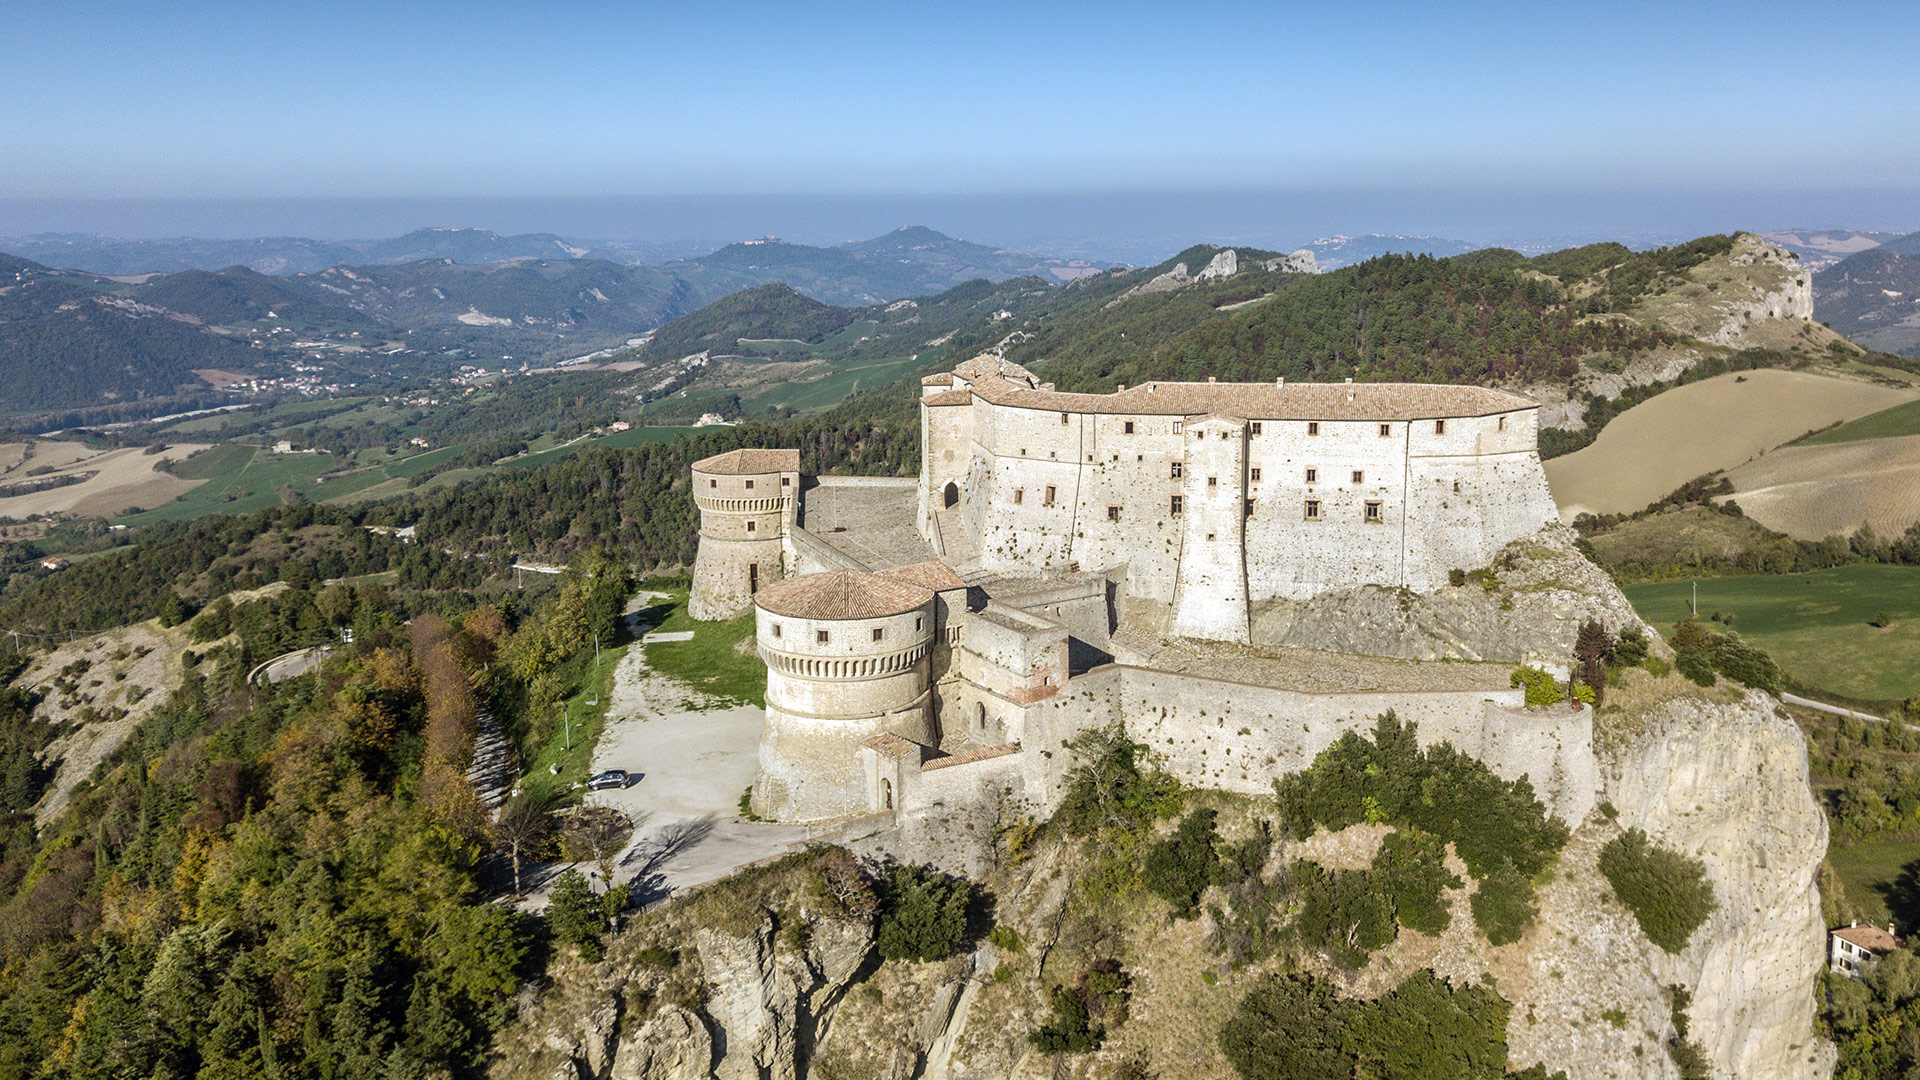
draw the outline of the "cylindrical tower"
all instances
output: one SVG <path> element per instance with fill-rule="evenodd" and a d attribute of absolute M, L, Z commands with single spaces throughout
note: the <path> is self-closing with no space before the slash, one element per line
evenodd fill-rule
<path fill-rule="evenodd" d="M 935 628 L 934 593 L 920 586 L 855 569 L 800 577 L 769 586 L 756 597 L 756 637 L 759 654 L 767 665 L 766 719 L 750 806 L 757 815 L 783 821 L 820 821 L 867 812 L 869 801 L 859 750 L 864 740 L 887 732 L 927 745 L 933 742 L 928 673 Z"/>
<path fill-rule="evenodd" d="M 760 588 L 784 578 L 784 541 L 795 516 L 799 484 L 799 451 L 742 449 L 704 459 L 691 465 L 693 497 L 700 514 L 700 528 L 688 613 L 696 620 L 724 620 L 744 611 Z"/>

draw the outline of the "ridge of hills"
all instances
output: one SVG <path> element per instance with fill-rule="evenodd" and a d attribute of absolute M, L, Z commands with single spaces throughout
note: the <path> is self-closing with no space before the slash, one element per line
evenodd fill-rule
<path fill-rule="evenodd" d="M 1911 356 L 1920 356 L 1920 232 L 1896 238 L 1849 256 L 1815 274 L 1816 315 L 1837 331 L 1870 347 Z"/>

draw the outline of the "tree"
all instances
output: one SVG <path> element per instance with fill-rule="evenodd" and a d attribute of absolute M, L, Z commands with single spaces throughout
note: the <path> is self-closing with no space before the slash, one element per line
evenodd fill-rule
<path fill-rule="evenodd" d="M 1589 618 L 1581 625 L 1574 648 L 1574 656 L 1581 663 L 1583 680 L 1593 689 L 1595 706 L 1602 704 L 1608 666 L 1612 663 L 1615 650 L 1615 639 L 1597 619 Z"/>
<path fill-rule="evenodd" d="M 551 892 L 545 916 L 556 940 L 577 947 L 584 959 L 598 962 L 604 951 L 601 942 L 605 921 L 601 900 L 594 894 L 585 876 L 575 869 L 569 869 L 558 877 Z"/>
<path fill-rule="evenodd" d="M 971 888 L 966 881 L 928 866 L 889 864 L 880 877 L 882 904 L 877 943 L 881 957 L 890 960 L 926 961 L 943 959 L 956 953 L 966 941 Z"/>
<path fill-rule="evenodd" d="M 625 848 L 634 830 L 633 822 L 622 812 L 612 807 L 596 804 L 586 804 L 579 807 L 567 820 L 562 830 L 562 850 L 570 861 L 594 861 L 603 886 L 612 889 L 615 860 Z"/>
<path fill-rule="evenodd" d="M 1344 1046 L 1349 1006 L 1335 997 L 1331 985 L 1308 976 L 1274 976 L 1270 976 L 1249 992 L 1223 1026 L 1218 1039 L 1223 1053 L 1243 1080 L 1295 1080 L 1352 1076 L 1356 1058 Z"/>
<path fill-rule="evenodd" d="M 524 858 L 544 854 L 552 842 L 555 830 L 552 814 L 552 797 L 543 792 L 521 791 L 510 798 L 502 808 L 491 830 L 496 848 L 506 854 L 511 862 L 514 893 L 522 893 L 522 867 Z"/>
<path fill-rule="evenodd" d="M 1169 837 L 1155 844 L 1147 853 L 1142 880 L 1146 888 L 1171 904 L 1177 917 L 1188 918 L 1197 913 L 1200 895 L 1217 877 L 1220 864 L 1215 852 L 1216 837 L 1214 809 L 1192 810 Z"/>

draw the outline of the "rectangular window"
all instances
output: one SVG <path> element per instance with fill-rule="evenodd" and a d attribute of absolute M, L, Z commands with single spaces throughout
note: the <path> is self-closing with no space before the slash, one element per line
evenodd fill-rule
<path fill-rule="evenodd" d="M 752 533 L 756 531 L 756 522 L 750 520 L 746 522 L 746 530 L 748 533 Z"/>
<path fill-rule="evenodd" d="M 787 477 L 783 476 L 781 482 L 781 487 L 787 487 L 791 486 L 791 477 Z"/>
<path fill-rule="evenodd" d="M 749 565 L 749 586 L 750 594 L 757 593 L 759 582 L 759 566 L 756 562 Z"/>
<path fill-rule="evenodd" d="M 1170 474 L 1171 478 L 1178 479 L 1183 477 L 1183 463 L 1179 462 L 1172 462 L 1170 466 Z"/>
<path fill-rule="evenodd" d="M 1452 484 L 1452 489 L 1453 493 L 1457 494 L 1461 492 L 1461 481 L 1455 480 Z"/>
<path fill-rule="evenodd" d="M 717 479 L 711 479 L 710 477 L 709 483 L 710 489 L 717 488 Z"/>
<path fill-rule="evenodd" d="M 1173 434 L 1179 435 L 1183 433 L 1183 421 L 1174 421 L 1172 425 Z"/>
<path fill-rule="evenodd" d="M 1313 484 L 1317 483 L 1317 468 L 1313 467 L 1309 467 L 1305 469 L 1305 483 L 1309 484 Z"/>
<path fill-rule="evenodd" d="M 1317 521 L 1321 519 L 1321 504 L 1320 500 L 1310 499 L 1305 501 L 1304 518 L 1309 521 Z"/>
<path fill-rule="evenodd" d="M 1107 508 L 1107 519 L 1111 521 L 1119 521 L 1121 516 L 1121 507 L 1117 505 L 1109 505 Z"/>
<path fill-rule="evenodd" d="M 1054 485 L 1047 485 L 1045 491 L 1044 505 L 1049 507 L 1055 505 L 1056 493 L 1056 489 Z"/>
<path fill-rule="evenodd" d="M 1172 495 L 1170 503 L 1170 512 L 1172 516 L 1180 516 L 1183 512 L 1184 499 L 1182 495 Z"/>
<path fill-rule="evenodd" d="M 1209 476 L 1207 479 L 1207 486 L 1210 488 L 1214 488 L 1218 486 L 1217 481 L 1217 477 Z"/>
<path fill-rule="evenodd" d="M 1391 425 L 1387 423 L 1381 423 L 1379 426 L 1379 435 L 1382 437 L 1389 437 L 1391 434 Z"/>
<path fill-rule="evenodd" d="M 1253 515 L 1254 507 L 1254 500 L 1250 498 L 1245 500 L 1244 511 L 1244 515 L 1249 518 Z"/>
<path fill-rule="evenodd" d="M 1016 488 L 1013 493 L 1013 502 L 1017 505 L 1023 503 L 1024 493 L 1024 488 Z"/>
<path fill-rule="evenodd" d="M 1257 436 L 1263 433 L 1263 422 L 1255 421 L 1251 423 L 1251 434 Z"/>
<path fill-rule="evenodd" d="M 1065 425 L 1069 423 L 1069 413 L 1063 412 L 1059 414 L 1061 424 Z"/>
<path fill-rule="evenodd" d="M 1257 483 L 1261 481 L 1261 468 L 1255 467 L 1250 470 L 1250 475 L 1251 481 Z"/>
<path fill-rule="evenodd" d="M 1320 433 L 1320 424 L 1316 421 L 1309 421 L 1307 424 L 1307 434 L 1310 436 L 1318 436 Z"/>
<path fill-rule="evenodd" d="M 1446 432 L 1446 421 L 1442 419 L 1435 420 L 1435 435 L 1444 435 Z"/>
<path fill-rule="evenodd" d="M 744 482 L 745 489 L 749 490 L 753 490 L 755 486 L 755 481 L 752 479 L 746 479 Z"/>
<path fill-rule="evenodd" d="M 923 617 L 916 617 L 916 631 L 921 631 L 923 624 Z"/>
<path fill-rule="evenodd" d="M 1497 430 L 1504 431 L 1507 429 L 1507 417 L 1503 415 L 1498 418 Z"/>
<path fill-rule="evenodd" d="M 816 630 L 816 644 L 825 644 L 829 643 L 829 632 L 826 630 Z"/>
<path fill-rule="evenodd" d="M 771 626 L 772 632 L 772 636 L 778 638 L 782 637 L 782 628 L 781 624 L 775 623 Z"/>
<path fill-rule="evenodd" d="M 885 631 L 881 628 L 872 628 L 872 641 L 879 642 L 883 640 Z"/>
<path fill-rule="evenodd" d="M 1130 435 L 1135 433 L 1135 422 L 1131 421 L 1125 421 L 1123 424 L 1123 432 Z"/>
<path fill-rule="evenodd" d="M 1378 501 L 1369 500 L 1364 505 L 1364 520 L 1370 523 L 1378 523 L 1382 521 L 1382 504 Z"/>
<path fill-rule="evenodd" d="M 1364 472 L 1361 470 L 1353 470 L 1351 475 L 1353 484 L 1364 484 Z"/>

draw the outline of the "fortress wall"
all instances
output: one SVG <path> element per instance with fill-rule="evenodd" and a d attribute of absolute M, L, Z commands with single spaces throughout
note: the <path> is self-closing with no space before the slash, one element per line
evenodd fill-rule
<path fill-rule="evenodd" d="M 715 542 L 703 532 L 697 551 L 689 601 L 689 615 L 696 620 L 723 620 L 739 614 L 751 604 L 756 565 L 758 584 L 763 587 L 786 576 L 785 546 L 781 532 L 774 532 L 753 540 L 739 539 Z"/>
<path fill-rule="evenodd" d="M 1466 457 L 1416 457 L 1410 462 L 1406 526 L 1412 535 L 1425 537 L 1423 544 L 1408 544 L 1406 585 L 1422 592 L 1445 586 L 1450 569 L 1472 569 L 1488 565 L 1508 541 L 1535 533 L 1554 519 L 1555 508 L 1536 454 L 1530 452 Z"/>
<path fill-rule="evenodd" d="M 1378 421 L 1319 421 L 1317 435 L 1309 435 L 1306 421 L 1261 421 L 1261 434 L 1248 437 L 1248 494 L 1255 506 L 1247 525 L 1248 588 L 1252 602 L 1279 597 L 1308 597 L 1322 591 L 1366 583 L 1403 584 L 1406 423 L 1392 422 L 1389 436 L 1380 436 Z M 1365 516 L 1367 502 L 1380 502 L 1380 520 L 1370 522 Z M 1320 502 L 1318 521 L 1305 517 L 1309 499 Z"/>
<path fill-rule="evenodd" d="M 964 404 L 922 407 L 922 457 L 920 481 L 920 519 L 923 523 L 929 520 L 931 513 L 944 508 L 942 494 L 947 483 L 952 482 L 964 492 L 967 486 L 967 472 L 972 454 L 974 409 Z"/>
<path fill-rule="evenodd" d="M 792 576 L 829 572 L 845 569 L 865 569 L 858 562 L 801 527 L 796 525 L 788 531 L 786 551 L 788 564 L 792 569 Z"/>
<path fill-rule="evenodd" d="M 1211 418 L 1186 425 L 1183 506 L 1183 533 L 1171 622 L 1172 632 L 1186 637 L 1239 641 L 1249 639 L 1247 581 L 1249 571 L 1245 533 L 1246 428 L 1242 422 Z"/>
<path fill-rule="evenodd" d="M 794 822 L 820 821 L 870 812 L 872 802 L 861 743 L 877 735 L 894 734 L 917 741 L 925 740 L 928 710 L 926 694 L 892 712 L 857 720 L 812 718 L 789 715 L 773 705 L 771 674 L 766 723 L 759 746 L 757 769 L 750 796 L 750 807 L 759 816 Z"/>

